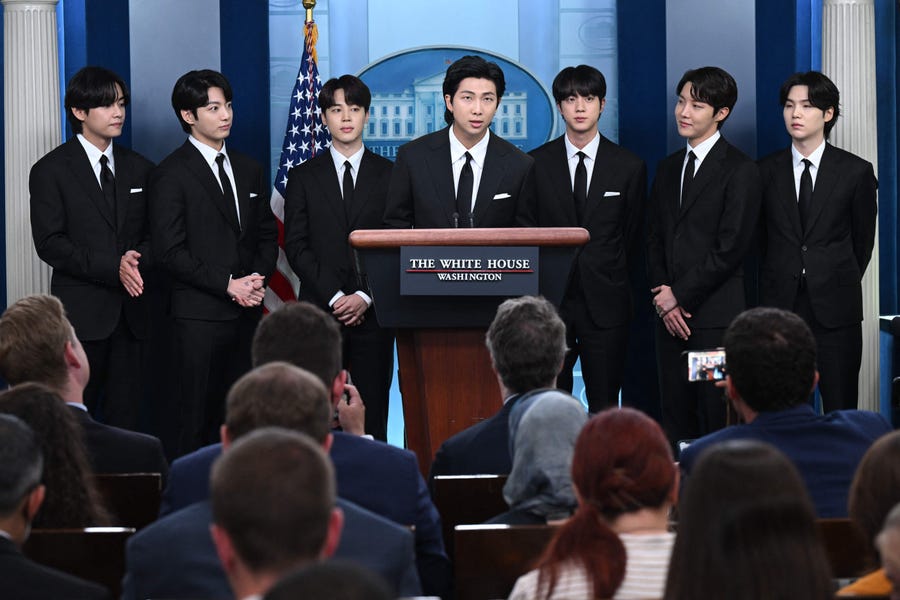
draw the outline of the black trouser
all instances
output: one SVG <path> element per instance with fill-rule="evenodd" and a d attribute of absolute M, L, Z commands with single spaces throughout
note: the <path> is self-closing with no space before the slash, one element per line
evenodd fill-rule
<path fill-rule="evenodd" d="M 132 430 L 137 430 L 140 405 L 144 391 L 143 380 L 144 343 L 133 335 L 127 323 L 123 312 L 112 334 L 105 339 L 81 342 L 90 365 L 90 379 L 83 393 L 83 400 L 89 411 L 97 420 L 107 424 Z"/>

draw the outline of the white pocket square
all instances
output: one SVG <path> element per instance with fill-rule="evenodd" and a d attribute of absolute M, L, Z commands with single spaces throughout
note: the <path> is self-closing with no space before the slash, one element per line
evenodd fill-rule
<path fill-rule="evenodd" d="M 493 199 L 496 200 L 510 198 L 510 194 L 506 193 L 501 193 L 493 196 Z"/>
<path fill-rule="evenodd" d="M 620 192 L 614 192 L 608 191 L 604 193 L 604 197 L 615 197 L 620 196 Z"/>
<path fill-rule="evenodd" d="M 251 199 L 257 197 L 258 195 L 257 193 L 253 193 L 251 192 L 249 196 Z"/>
<path fill-rule="evenodd" d="M 131 188 L 130 191 L 130 193 L 139 193 L 143 191 L 143 188 Z"/>

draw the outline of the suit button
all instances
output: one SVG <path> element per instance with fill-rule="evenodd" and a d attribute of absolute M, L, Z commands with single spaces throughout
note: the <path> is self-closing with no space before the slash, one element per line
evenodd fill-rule
<path fill-rule="evenodd" d="M 803 252 L 807 252 L 807 246 L 802 244 L 801 249 Z"/>

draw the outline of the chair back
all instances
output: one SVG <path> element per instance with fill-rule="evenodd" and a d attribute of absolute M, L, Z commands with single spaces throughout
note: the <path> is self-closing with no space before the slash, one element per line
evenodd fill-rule
<path fill-rule="evenodd" d="M 93 476 L 97 488 L 104 500 L 106 508 L 113 514 L 115 524 L 125 527 L 133 527 L 138 530 L 157 520 L 161 501 L 161 473 L 123 473 L 121 474 L 98 474 Z"/>
<path fill-rule="evenodd" d="M 872 569 L 872 552 L 863 532 L 855 522 L 848 518 L 823 518 L 816 521 L 831 568 L 833 577 L 841 579 L 857 577 Z"/>
<path fill-rule="evenodd" d="M 433 502 L 441 517 L 443 529 L 443 536 L 448 556 L 453 556 L 454 529 L 457 525 L 480 524 L 508 510 L 508 506 L 503 498 L 503 489 L 508 475 L 483 475 L 435 476 L 432 482 L 432 490 Z"/>

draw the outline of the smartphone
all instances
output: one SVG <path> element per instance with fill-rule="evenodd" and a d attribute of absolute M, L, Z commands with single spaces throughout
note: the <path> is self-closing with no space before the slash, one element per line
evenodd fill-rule
<path fill-rule="evenodd" d="M 685 353 L 687 358 L 687 379 L 692 382 L 701 381 L 717 381 L 725 379 L 726 371 L 726 359 L 724 347 L 699 351 L 689 351 Z"/>

